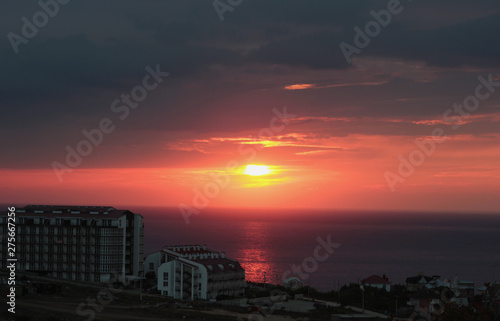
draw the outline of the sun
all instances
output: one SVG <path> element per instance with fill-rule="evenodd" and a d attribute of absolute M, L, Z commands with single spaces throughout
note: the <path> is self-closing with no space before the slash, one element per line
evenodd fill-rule
<path fill-rule="evenodd" d="M 269 167 L 264 165 L 247 165 L 244 171 L 244 174 L 255 176 L 257 176 L 266 175 L 271 173 L 271 171 Z"/>

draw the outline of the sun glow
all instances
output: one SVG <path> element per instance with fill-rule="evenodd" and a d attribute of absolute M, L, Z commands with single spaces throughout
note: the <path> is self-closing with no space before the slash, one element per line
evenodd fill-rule
<path fill-rule="evenodd" d="M 271 173 L 271 171 L 269 167 L 264 165 L 247 165 L 244 171 L 244 174 L 255 176 L 257 176 L 266 175 Z"/>

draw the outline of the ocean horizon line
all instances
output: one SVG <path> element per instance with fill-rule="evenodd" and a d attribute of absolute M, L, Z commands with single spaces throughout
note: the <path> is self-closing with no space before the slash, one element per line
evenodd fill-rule
<path fill-rule="evenodd" d="M 236 207 L 208 206 L 204 208 L 192 208 L 200 213 L 208 213 L 213 214 L 214 211 L 235 211 L 261 213 L 271 211 L 278 213 L 282 212 L 283 214 L 288 213 L 309 211 L 318 214 L 324 213 L 351 214 L 397 214 L 406 213 L 404 214 L 445 215 L 500 215 L 500 211 L 466 210 L 450 210 L 428 209 L 381 209 L 351 208 L 299 207 Z M 181 213 L 179 206 L 169 205 L 128 204 L 94 203 L 90 202 L 85 204 L 71 202 L 64 204 L 46 204 L 38 202 L 15 202 L 11 203 L 0 203 L 0 208 L 14 207 L 19 208 L 31 205 L 54 206 L 108 206 L 124 210 L 131 208 L 136 210 L 141 208 L 150 209 L 164 209 L 169 211 Z"/>

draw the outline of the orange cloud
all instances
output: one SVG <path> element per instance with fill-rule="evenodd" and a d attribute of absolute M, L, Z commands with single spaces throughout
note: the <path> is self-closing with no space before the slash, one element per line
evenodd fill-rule
<path fill-rule="evenodd" d="M 314 84 L 296 84 L 294 85 L 290 85 L 285 87 L 286 90 L 301 90 L 313 88 L 317 85 Z"/>
<path fill-rule="evenodd" d="M 289 90 L 296 90 L 313 89 L 336 88 L 336 87 L 357 86 L 375 86 L 382 85 L 388 83 L 388 81 L 368 81 L 364 82 L 360 82 L 344 83 L 326 84 L 324 85 L 310 84 L 297 84 L 291 85 L 284 87 L 284 89 Z"/>

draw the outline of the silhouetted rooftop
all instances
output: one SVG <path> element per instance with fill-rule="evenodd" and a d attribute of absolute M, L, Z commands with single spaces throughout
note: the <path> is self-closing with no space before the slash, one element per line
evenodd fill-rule
<path fill-rule="evenodd" d="M 105 218 L 103 217 L 115 218 L 120 217 L 126 214 L 135 214 L 128 210 L 117 210 L 116 208 L 109 206 L 75 206 L 53 205 L 28 205 L 21 208 L 16 208 L 16 215 L 26 217 L 35 216 L 62 217 L 98 218 Z M 6 215 L 7 211 L 1 211 L 0 215 Z"/>

